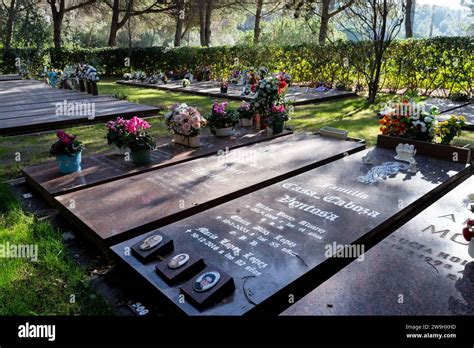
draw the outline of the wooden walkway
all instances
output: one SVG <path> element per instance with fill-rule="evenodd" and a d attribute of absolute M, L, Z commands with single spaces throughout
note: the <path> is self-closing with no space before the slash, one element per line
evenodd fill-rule
<path fill-rule="evenodd" d="M 93 96 L 87 93 L 69 90 L 51 88 L 39 81 L 33 80 L 13 80 L 0 82 L 0 135 L 9 135 L 29 133 L 48 130 L 53 130 L 72 125 L 97 123 L 120 116 L 125 117 L 139 116 L 144 117 L 157 115 L 159 111 L 158 107 L 147 106 L 116 99 L 109 96 Z"/>

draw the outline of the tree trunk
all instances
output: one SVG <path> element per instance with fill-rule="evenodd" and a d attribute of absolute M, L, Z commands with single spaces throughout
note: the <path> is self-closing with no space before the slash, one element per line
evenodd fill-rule
<path fill-rule="evenodd" d="M 174 47 L 179 47 L 181 44 L 181 40 L 183 36 L 184 18 L 184 14 L 183 12 L 185 8 L 184 0 L 177 0 L 177 8 L 178 12 L 177 13 L 176 24 L 176 28 L 174 42 Z"/>
<path fill-rule="evenodd" d="M 214 0 L 207 0 L 205 30 L 205 45 L 207 48 L 210 44 L 211 38 L 211 26 L 212 14 L 214 7 Z"/>
<path fill-rule="evenodd" d="M 205 26 L 206 20 L 206 12 L 204 8 L 205 2 L 205 0 L 201 0 L 200 3 L 199 10 L 199 14 L 200 34 L 200 40 L 201 46 L 206 46 L 205 32 L 206 28 Z"/>
<path fill-rule="evenodd" d="M 109 35 L 108 44 L 111 47 L 116 46 L 116 43 L 117 33 L 119 29 L 119 10 L 120 0 L 114 0 L 113 4 L 112 13 L 112 18 Z"/>
<path fill-rule="evenodd" d="M 61 35 L 61 31 L 63 19 L 63 14 L 61 13 L 57 13 L 53 15 L 53 37 L 54 47 L 57 49 L 61 48 L 62 44 Z"/>
<path fill-rule="evenodd" d="M 321 6 L 322 6 L 321 11 L 321 18 L 319 34 L 319 38 L 318 40 L 320 44 L 324 44 L 325 41 L 327 37 L 328 26 L 330 17 L 329 10 L 331 0 L 323 0 Z"/>
<path fill-rule="evenodd" d="M 414 14 L 415 0 L 407 0 L 406 2 L 405 17 L 405 28 L 406 38 L 412 38 L 413 36 L 413 26 Z"/>
<path fill-rule="evenodd" d="M 433 36 L 434 20 L 435 15 L 436 5 L 433 5 L 432 8 L 432 12 L 431 21 L 430 25 L 429 38 L 432 38 Z"/>
<path fill-rule="evenodd" d="M 11 48 L 12 41 L 13 37 L 13 30 L 15 18 L 15 12 L 16 0 L 12 0 L 10 4 L 10 6 L 8 10 L 8 17 L 4 45 L 5 50 L 7 50 Z"/>
<path fill-rule="evenodd" d="M 254 38 L 253 42 L 256 46 L 259 42 L 259 40 L 261 32 L 261 27 L 260 27 L 262 16 L 263 0 L 257 0 L 257 6 L 255 19 L 254 32 Z"/>

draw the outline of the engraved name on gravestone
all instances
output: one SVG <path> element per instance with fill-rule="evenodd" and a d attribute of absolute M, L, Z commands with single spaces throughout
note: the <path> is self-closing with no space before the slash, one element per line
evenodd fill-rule
<path fill-rule="evenodd" d="M 366 253 L 364 261 L 352 263 L 288 309 L 282 315 L 474 315 L 474 257 L 468 253 L 469 243 L 463 236 L 463 229 L 466 225 L 466 219 L 474 219 L 474 213 L 469 209 L 474 203 L 473 197 L 467 197 L 474 192 L 474 177 L 471 177 L 425 210 Z"/>
<path fill-rule="evenodd" d="M 348 249 L 356 252 L 342 257 L 363 258 L 363 247 L 381 234 L 392 232 L 390 228 L 396 221 L 413 213 L 417 206 L 430 199 L 469 173 L 469 166 L 417 155 L 418 173 L 410 173 L 405 163 L 388 172 L 382 169 L 394 161 L 395 151 L 375 148 L 372 153 L 372 164 L 366 164 L 361 160 L 369 151 L 363 151 L 228 202 L 191 217 L 163 227 L 157 230 L 173 239 L 176 248 L 186 248 L 198 253 L 206 263 L 216 264 L 233 277 L 236 290 L 223 301 L 214 303 L 201 311 L 191 304 L 178 302 L 181 283 L 172 287 L 154 272 L 154 263 L 145 263 L 123 253 L 126 248 L 144 237 L 138 237 L 114 246 L 112 250 L 124 261 L 176 305 L 177 309 L 189 315 L 240 315 L 259 312 L 269 313 L 280 308 L 287 308 L 292 302 L 288 299 L 296 296 L 294 290 L 309 292 L 323 281 L 323 274 L 329 276 L 338 271 L 336 258 L 330 257 L 337 254 L 339 245 L 361 247 Z M 360 180 L 368 176 L 372 180 Z"/>
<path fill-rule="evenodd" d="M 215 156 L 207 157 L 100 185 L 68 194 L 56 197 L 62 212 L 86 231 L 98 236 L 100 240 L 109 243 L 116 242 L 142 233 L 147 229 L 159 227 L 239 196 L 305 171 L 364 148 L 363 144 L 352 141 L 345 141 L 308 134 L 298 134 L 275 139 L 267 142 L 223 152 Z M 72 199 L 76 203 L 72 209 L 68 204 Z"/>

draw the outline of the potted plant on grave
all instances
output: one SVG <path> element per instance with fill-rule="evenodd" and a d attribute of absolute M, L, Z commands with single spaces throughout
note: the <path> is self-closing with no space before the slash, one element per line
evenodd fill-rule
<path fill-rule="evenodd" d="M 126 121 L 121 117 L 117 117 L 116 121 L 112 120 L 106 123 L 106 126 L 108 131 L 106 137 L 108 145 L 113 145 L 115 154 L 124 156 L 125 154 L 130 152 L 130 149 L 125 146 L 126 136 L 127 130 Z"/>
<path fill-rule="evenodd" d="M 438 110 L 435 106 L 424 112 L 423 103 L 409 102 L 406 98 L 400 103 L 391 107 L 393 108 L 384 110 L 382 119 L 379 121 L 382 134 L 378 136 L 377 146 L 387 148 L 395 148 L 398 144 L 403 143 L 414 145 L 418 153 L 432 156 L 447 160 L 458 161 L 464 163 L 469 162 L 470 158 L 470 149 L 454 147 L 449 145 L 455 136 L 460 135 L 461 129 L 464 124 L 464 120 L 462 116 L 459 117 L 453 116 L 446 121 L 438 122 Z"/>
<path fill-rule="evenodd" d="M 227 94 L 229 85 L 229 82 L 225 80 L 223 80 L 222 82 L 221 80 L 220 87 L 220 93 L 223 94 Z"/>
<path fill-rule="evenodd" d="M 219 137 L 232 136 L 233 132 L 235 126 L 238 121 L 238 112 L 231 110 L 226 110 L 228 103 L 226 102 L 219 103 L 215 101 L 212 107 L 211 112 L 206 119 L 210 128 L 212 133 Z"/>
<path fill-rule="evenodd" d="M 77 172 L 81 170 L 81 155 L 83 148 L 83 144 L 77 140 L 75 135 L 68 134 L 63 131 L 57 131 L 56 134 L 58 139 L 53 143 L 50 149 L 50 155 L 55 156 L 59 171 L 64 174 L 68 174 Z"/>
<path fill-rule="evenodd" d="M 251 103 L 246 102 L 242 102 L 238 109 L 237 110 L 238 116 L 243 127 L 252 127 L 254 115 L 255 115 L 255 111 L 253 108 Z"/>
<path fill-rule="evenodd" d="M 189 86 L 191 85 L 191 81 L 189 79 L 185 78 L 182 81 L 182 87 L 184 87 L 184 88 Z"/>
<path fill-rule="evenodd" d="M 288 114 L 283 104 L 279 105 L 275 105 L 269 110 L 268 115 L 268 125 L 272 128 L 273 132 L 273 134 L 278 134 L 283 132 L 284 127 L 284 123 L 289 120 Z"/>
<path fill-rule="evenodd" d="M 194 148 L 201 146 L 200 141 L 200 134 L 201 130 L 206 124 L 206 120 L 201 115 L 195 107 L 191 107 L 184 103 L 181 104 L 177 103 L 170 109 L 172 110 L 165 115 L 165 120 L 167 128 L 173 133 L 173 142 L 179 144 Z"/>
<path fill-rule="evenodd" d="M 461 136 L 461 129 L 466 125 L 464 116 L 459 116 L 451 115 L 448 119 L 437 123 L 437 127 L 435 132 L 440 144 L 450 145 L 455 136 Z"/>
<path fill-rule="evenodd" d="M 131 152 L 132 162 L 137 165 L 144 165 L 149 163 L 151 159 L 151 151 L 155 149 L 156 145 L 153 137 L 149 134 L 147 130 L 151 127 L 147 122 L 142 119 L 135 116 L 130 120 L 125 121 L 125 127 L 126 131 L 125 136 L 125 145 L 129 148 Z"/>
<path fill-rule="evenodd" d="M 90 65 L 87 65 L 87 69 L 85 75 L 86 79 L 89 84 L 90 92 L 93 95 L 98 95 L 98 92 L 97 83 L 100 79 L 98 73 L 97 74 L 97 69 Z"/>
<path fill-rule="evenodd" d="M 143 83 L 143 82 L 146 78 L 146 74 L 142 71 L 139 70 L 134 72 L 133 77 L 134 80 L 138 80 Z"/>

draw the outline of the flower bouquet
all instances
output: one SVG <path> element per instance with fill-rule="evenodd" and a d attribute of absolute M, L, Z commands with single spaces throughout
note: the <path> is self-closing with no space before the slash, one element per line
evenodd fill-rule
<path fill-rule="evenodd" d="M 228 103 L 226 102 L 219 103 L 214 101 L 210 115 L 206 118 L 212 133 L 218 136 L 229 136 L 233 134 L 233 130 L 235 125 L 238 121 L 238 112 L 231 110 L 226 110 Z"/>
<path fill-rule="evenodd" d="M 278 134 L 283 132 L 284 127 L 284 123 L 289 120 L 288 113 L 285 108 L 286 107 L 282 104 L 280 105 L 275 105 L 269 110 L 268 115 L 268 124 L 271 128 L 272 126 L 273 134 Z"/>
<path fill-rule="evenodd" d="M 266 128 L 268 114 L 272 107 L 276 105 L 284 104 L 285 100 L 285 95 L 287 88 L 287 83 L 283 76 L 276 77 L 267 77 L 259 82 L 257 86 L 255 95 L 252 101 L 252 106 L 256 113 L 256 118 L 257 128 Z"/>
<path fill-rule="evenodd" d="M 149 163 L 151 159 L 151 150 L 154 150 L 156 146 L 154 139 L 147 131 L 150 127 L 149 123 L 138 117 L 135 116 L 130 120 L 125 121 L 125 125 L 124 130 L 125 130 L 124 141 L 125 146 L 131 150 L 131 155 L 133 163 L 137 165 L 141 165 Z"/>
<path fill-rule="evenodd" d="M 181 104 L 177 103 L 172 107 L 170 112 L 165 115 L 165 119 L 167 127 L 173 134 L 173 142 L 192 147 L 200 147 L 200 134 L 201 130 L 206 124 L 206 120 L 201 115 L 195 107 L 191 107 L 184 103 Z"/>
<path fill-rule="evenodd" d="M 146 79 L 146 75 L 143 71 L 137 70 L 139 71 L 135 71 L 133 75 L 133 79 L 136 80 L 140 80 L 138 81 L 142 82 Z"/>
<path fill-rule="evenodd" d="M 451 115 L 449 119 L 439 122 L 438 122 L 436 130 L 436 136 L 438 137 L 439 143 L 449 145 L 454 138 L 461 135 L 461 130 L 465 125 L 465 119 L 463 116 L 459 116 Z"/>
<path fill-rule="evenodd" d="M 64 174 L 68 174 L 77 172 L 81 170 L 81 155 L 83 148 L 83 146 L 81 142 L 77 140 L 75 135 L 68 134 L 63 131 L 57 131 L 56 135 L 58 139 L 52 145 L 50 149 L 50 155 L 55 156 L 58 166 L 59 171 Z"/>
<path fill-rule="evenodd" d="M 109 145 L 115 145 L 115 153 L 119 155 L 125 155 L 130 150 L 125 146 L 127 127 L 126 121 L 122 117 L 118 117 L 115 121 L 111 120 L 106 125 L 108 132 L 106 136 L 107 141 Z"/>
<path fill-rule="evenodd" d="M 391 103 L 390 108 L 386 108 L 381 113 L 383 116 L 379 122 L 381 125 L 380 129 L 382 134 L 378 136 L 377 146 L 388 148 L 392 148 L 400 143 L 407 143 L 416 147 L 419 154 L 423 154 L 447 160 L 455 160 L 464 163 L 469 161 L 470 157 L 470 153 L 469 149 L 448 146 L 456 135 L 460 135 L 460 131 L 464 124 L 463 117 L 454 117 L 442 122 L 438 122 L 438 115 L 439 111 L 437 107 L 431 107 L 427 112 L 424 108 L 424 104 L 412 100 L 404 97 L 401 102 L 397 103 Z"/>

